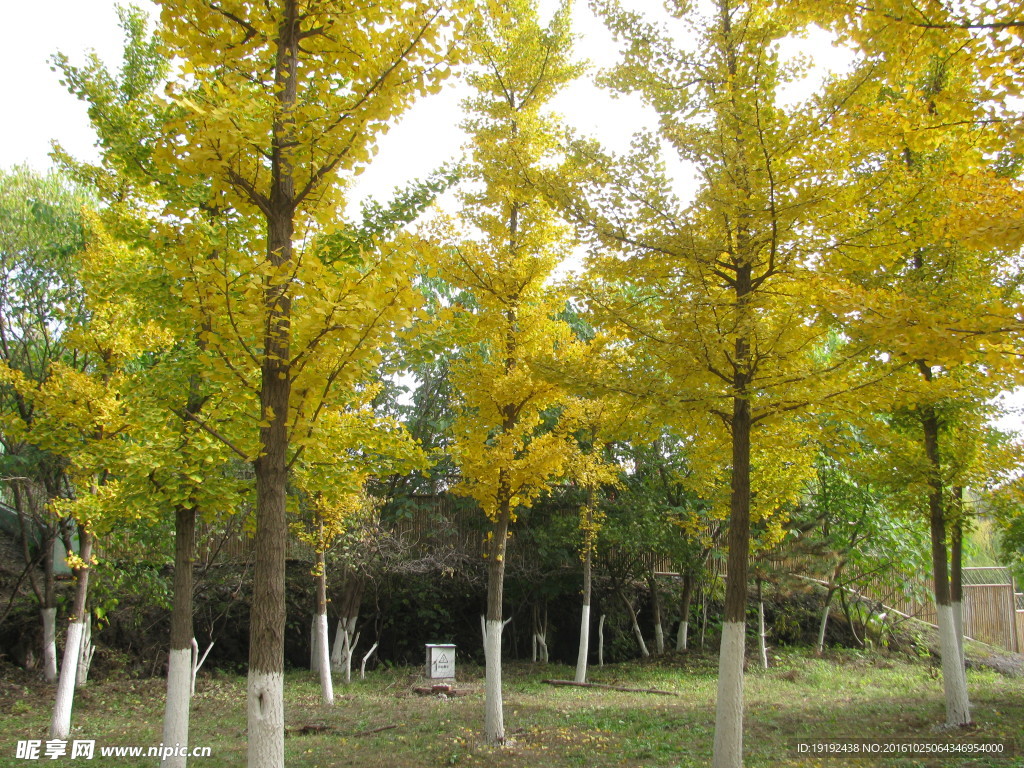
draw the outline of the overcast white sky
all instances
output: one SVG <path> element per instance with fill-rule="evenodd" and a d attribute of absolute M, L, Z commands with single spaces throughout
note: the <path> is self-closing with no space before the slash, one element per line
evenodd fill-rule
<path fill-rule="evenodd" d="M 94 158 L 95 152 L 84 106 L 59 85 L 58 75 L 50 69 L 49 58 L 60 50 L 74 63 L 84 62 L 86 52 L 94 49 L 112 70 L 119 66 L 122 38 L 113 0 L 38 0 L 33 3 L 3 0 L 5 29 L 14 31 L 0 48 L 0 71 L 6 73 L 4 91 L 7 115 L 0 132 L 0 168 L 26 162 L 38 170 L 49 168 L 50 142 L 56 140 L 77 157 Z M 462 138 L 456 126 L 460 94 L 450 90 L 418 104 L 382 143 L 381 152 L 360 186 L 383 193 L 391 186 L 422 175 L 458 153 Z M 615 143 L 625 140 L 644 124 L 639 105 L 612 104 L 609 97 L 583 85 L 565 101 L 580 128 L 597 133 Z M 586 13 L 582 15 L 588 36 L 586 49 L 608 52 L 610 39 Z M 155 6 L 144 0 L 135 2 L 155 15 Z"/>
<path fill-rule="evenodd" d="M 50 70 L 49 58 L 60 50 L 74 63 L 82 63 L 88 50 L 95 50 L 112 70 L 119 66 L 122 38 L 113 0 L 38 0 L 32 3 L 3 0 L 5 28 L 15 31 L 0 48 L 0 71 L 4 72 L 7 119 L 0 129 L 0 168 L 26 162 L 40 171 L 49 166 L 50 141 L 57 140 L 76 157 L 94 158 L 93 139 L 84 106 L 59 85 L 57 73 Z M 382 195 L 392 186 L 423 175 L 458 152 L 463 139 L 456 127 L 461 93 L 451 89 L 416 105 L 382 142 L 378 157 L 360 181 L 361 191 Z M 576 127 L 614 147 L 625 147 L 631 135 L 651 120 L 638 100 L 614 99 L 583 81 L 559 95 L 556 107 Z M 607 58 L 614 50 L 612 38 L 598 21 L 590 15 L 583 0 L 578 0 L 574 23 L 580 36 L 579 55 L 597 65 L 608 64 Z M 848 57 L 818 40 L 814 50 L 824 65 L 841 65 Z M 658 0 L 632 0 L 630 7 L 659 6 Z M 134 2 L 155 15 L 156 7 L 146 0 Z M 557 0 L 540 0 L 541 7 L 551 13 Z"/>

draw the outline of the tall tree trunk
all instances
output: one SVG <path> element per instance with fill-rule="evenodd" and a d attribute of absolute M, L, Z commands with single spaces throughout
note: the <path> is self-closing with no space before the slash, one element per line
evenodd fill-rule
<path fill-rule="evenodd" d="M 288 424 L 292 380 L 291 359 L 291 293 L 287 280 L 264 277 L 262 302 L 265 315 L 260 396 L 262 422 L 259 431 L 260 456 L 255 460 L 256 500 L 255 564 L 251 615 L 248 690 L 248 768 L 281 768 L 284 763 L 284 709 L 283 692 L 285 605 L 285 564 L 287 535 L 286 504 L 287 464 L 289 443 Z M 291 154 L 294 141 L 291 112 L 297 103 L 299 25 L 297 0 L 285 0 L 275 59 L 275 94 L 280 112 L 274 119 L 270 164 L 271 175 L 269 203 L 266 213 L 268 262 L 277 272 L 293 261 L 295 187 Z"/>
<path fill-rule="evenodd" d="M 753 417 L 750 399 L 753 370 L 750 335 L 756 323 L 750 301 L 754 291 L 753 266 L 759 246 L 751 242 L 749 200 L 754 197 L 747 156 L 749 139 L 739 116 L 745 112 L 740 103 L 749 99 L 749 94 L 737 92 L 740 50 L 732 31 L 734 9 L 728 0 L 717 0 L 719 46 L 728 72 L 724 93 L 729 114 L 723 115 L 728 134 L 726 150 L 730 155 L 726 160 L 727 171 L 738 195 L 735 223 L 728 224 L 727 243 L 723 243 L 730 253 L 729 266 L 735 273 L 731 284 L 736 335 L 731 352 L 731 375 L 732 415 L 727 417 L 731 435 L 732 456 L 727 571 L 722 637 L 720 651 L 712 768 L 743 768 L 743 683 L 745 644 L 745 627 L 750 531 L 750 467 Z"/>
<path fill-rule="evenodd" d="M 602 613 L 599 620 L 598 631 L 599 642 L 598 651 L 598 663 L 600 667 L 604 667 L 604 627 L 606 616 L 606 614 Z"/>
<path fill-rule="evenodd" d="M 49 733 L 51 739 L 66 740 L 70 732 L 73 703 L 77 672 L 85 626 L 90 617 L 86 607 L 93 542 L 93 537 L 86 529 L 80 528 L 79 533 L 81 566 L 75 569 L 76 589 L 74 601 L 66 638 L 55 702 Z"/>
<path fill-rule="evenodd" d="M 57 610 L 56 605 L 55 575 L 53 549 L 56 541 L 56 534 L 44 538 L 43 546 L 45 547 L 42 558 L 43 572 L 43 602 L 41 612 L 41 617 L 43 628 L 43 667 L 44 679 L 49 683 L 57 682 L 56 621 Z"/>
<path fill-rule="evenodd" d="M 488 552 L 488 585 L 485 624 L 485 737 L 488 744 L 502 744 L 505 739 L 502 692 L 502 651 L 501 644 L 503 625 L 503 586 L 507 538 L 511 519 L 511 511 L 508 496 L 503 494 L 497 519 L 492 530 L 492 536 Z"/>
<path fill-rule="evenodd" d="M 286 354 L 271 357 L 264 363 L 262 400 L 263 412 L 274 414 L 268 425 L 260 429 L 263 455 L 255 461 L 257 498 L 257 520 L 254 552 L 255 562 L 251 619 L 248 688 L 248 761 L 250 768 L 281 768 L 284 758 L 283 676 L 285 605 L 285 546 L 287 538 L 285 503 L 287 437 L 285 419 L 288 409 L 289 383 L 287 375 L 277 378 L 277 360 L 288 358 Z"/>
<path fill-rule="evenodd" d="M 946 723 L 951 726 L 969 725 L 971 721 L 965 671 L 960 659 L 956 638 L 955 623 L 951 601 L 946 543 L 945 508 L 939 442 L 939 423 L 933 407 L 928 407 L 923 412 L 922 421 L 925 451 L 929 464 L 929 505 L 933 572 L 938 629 L 946 708 Z"/>
<path fill-rule="evenodd" d="M 333 683 L 331 669 L 328 633 L 326 556 L 321 547 L 317 552 L 316 574 L 316 600 L 314 620 L 314 629 L 316 640 L 314 644 L 315 654 L 315 665 L 318 673 L 321 686 L 321 699 L 324 704 L 329 706 L 334 704 Z"/>
<path fill-rule="evenodd" d="M 684 651 L 688 649 L 688 639 L 689 617 L 695 585 L 696 580 L 693 571 L 686 571 L 683 576 L 683 587 L 680 605 L 680 623 L 677 635 L 676 646 L 676 651 Z"/>
<path fill-rule="evenodd" d="M 196 508 L 182 505 L 177 507 L 175 514 L 175 557 L 167 686 L 162 742 L 165 747 L 182 747 L 162 759 L 163 768 L 184 768 L 187 763 L 187 747 L 189 739 L 190 706 L 194 658 L 193 599 L 193 565 L 195 557 Z"/>
<path fill-rule="evenodd" d="M 575 678 L 575 682 L 586 682 L 589 648 L 590 617 L 592 593 L 592 548 L 587 546 L 583 559 L 583 584 L 582 607 L 579 642 Z M 591 517 L 588 510 L 588 522 Z"/>
<path fill-rule="evenodd" d="M 720 652 L 713 761 L 713 768 L 741 768 L 743 748 L 743 672 L 745 648 L 745 617 L 749 547 L 750 456 L 752 419 L 749 400 L 739 396 L 733 401 L 732 432 L 732 479 L 728 542 L 727 574 L 723 630 Z M 745 354 L 737 355 L 737 359 L 746 359 Z"/>
<path fill-rule="evenodd" d="M 954 489 L 954 496 L 956 507 L 956 513 L 951 526 L 951 600 L 957 646 L 961 666 L 966 669 L 966 662 L 964 654 L 963 597 L 963 586 L 962 582 L 963 572 L 963 533 L 964 511 L 964 488 L 959 486 Z"/>

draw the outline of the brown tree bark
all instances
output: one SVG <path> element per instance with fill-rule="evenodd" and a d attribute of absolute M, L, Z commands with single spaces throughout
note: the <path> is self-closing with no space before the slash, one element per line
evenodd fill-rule
<path fill-rule="evenodd" d="M 289 436 L 287 427 L 292 381 L 290 361 L 291 331 L 291 290 L 287 280 L 264 278 L 262 301 L 265 313 L 260 395 L 261 425 L 259 432 L 260 455 L 254 462 L 256 486 L 256 527 L 254 551 L 255 561 L 250 633 L 248 712 L 249 734 L 248 760 L 250 768 L 280 768 L 284 761 L 283 689 L 285 606 L 285 560 L 287 535 L 286 494 Z M 293 142 L 290 112 L 297 103 L 297 73 L 299 50 L 298 6 L 295 0 L 286 0 L 278 36 L 275 64 L 275 92 L 280 110 L 274 122 L 270 156 L 271 184 L 266 213 L 268 262 L 280 275 L 280 268 L 292 262 L 295 206 L 295 186 L 291 154 Z"/>

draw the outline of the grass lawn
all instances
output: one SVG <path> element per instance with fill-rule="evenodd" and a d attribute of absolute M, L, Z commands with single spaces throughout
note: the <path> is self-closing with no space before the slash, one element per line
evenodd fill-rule
<path fill-rule="evenodd" d="M 323 708 L 311 673 L 290 672 L 286 682 L 286 761 L 289 768 L 473 766 L 544 768 L 634 766 L 643 768 L 709 765 L 713 738 L 716 659 L 709 654 L 593 668 L 592 682 L 668 690 L 677 696 L 549 686 L 544 678 L 572 679 L 573 670 L 559 665 L 506 664 L 505 715 L 509 744 L 493 748 L 482 745 L 483 693 L 482 668 L 460 665 L 458 688 L 469 694 L 445 699 L 414 694 L 412 688 L 423 683 L 418 669 L 379 670 L 346 688 L 339 685 L 336 706 Z M 935 669 L 925 663 L 838 650 L 819 660 L 801 651 L 780 651 L 774 667 L 764 672 L 751 663 L 746 677 L 745 766 L 991 766 L 1001 768 L 1024 766 L 1024 678 L 1007 678 L 994 672 L 969 670 L 969 684 L 976 729 L 950 734 L 940 729 L 945 709 Z M 96 739 L 97 751 L 92 761 L 62 757 L 45 763 L 99 766 L 157 765 L 155 758 L 100 757 L 100 746 L 152 746 L 159 745 L 164 691 L 161 679 L 129 680 L 110 679 L 91 683 L 76 696 L 72 739 Z M 212 756 L 189 761 L 195 768 L 238 768 L 245 765 L 245 678 L 215 673 L 200 678 L 193 705 L 192 746 L 211 748 Z M 829 758 L 797 755 L 797 742 L 827 738 L 910 739 L 1013 743 L 1014 755 L 999 757 Z M 18 740 L 45 739 L 54 688 L 9 668 L 0 690 L 0 766 L 30 765 L 34 762 L 15 758 Z"/>

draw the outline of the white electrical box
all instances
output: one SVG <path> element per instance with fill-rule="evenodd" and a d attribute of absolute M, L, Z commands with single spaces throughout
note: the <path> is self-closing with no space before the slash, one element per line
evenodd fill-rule
<path fill-rule="evenodd" d="M 426 676 L 431 679 L 455 679 L 455 644 L 427 644 Z"/>

